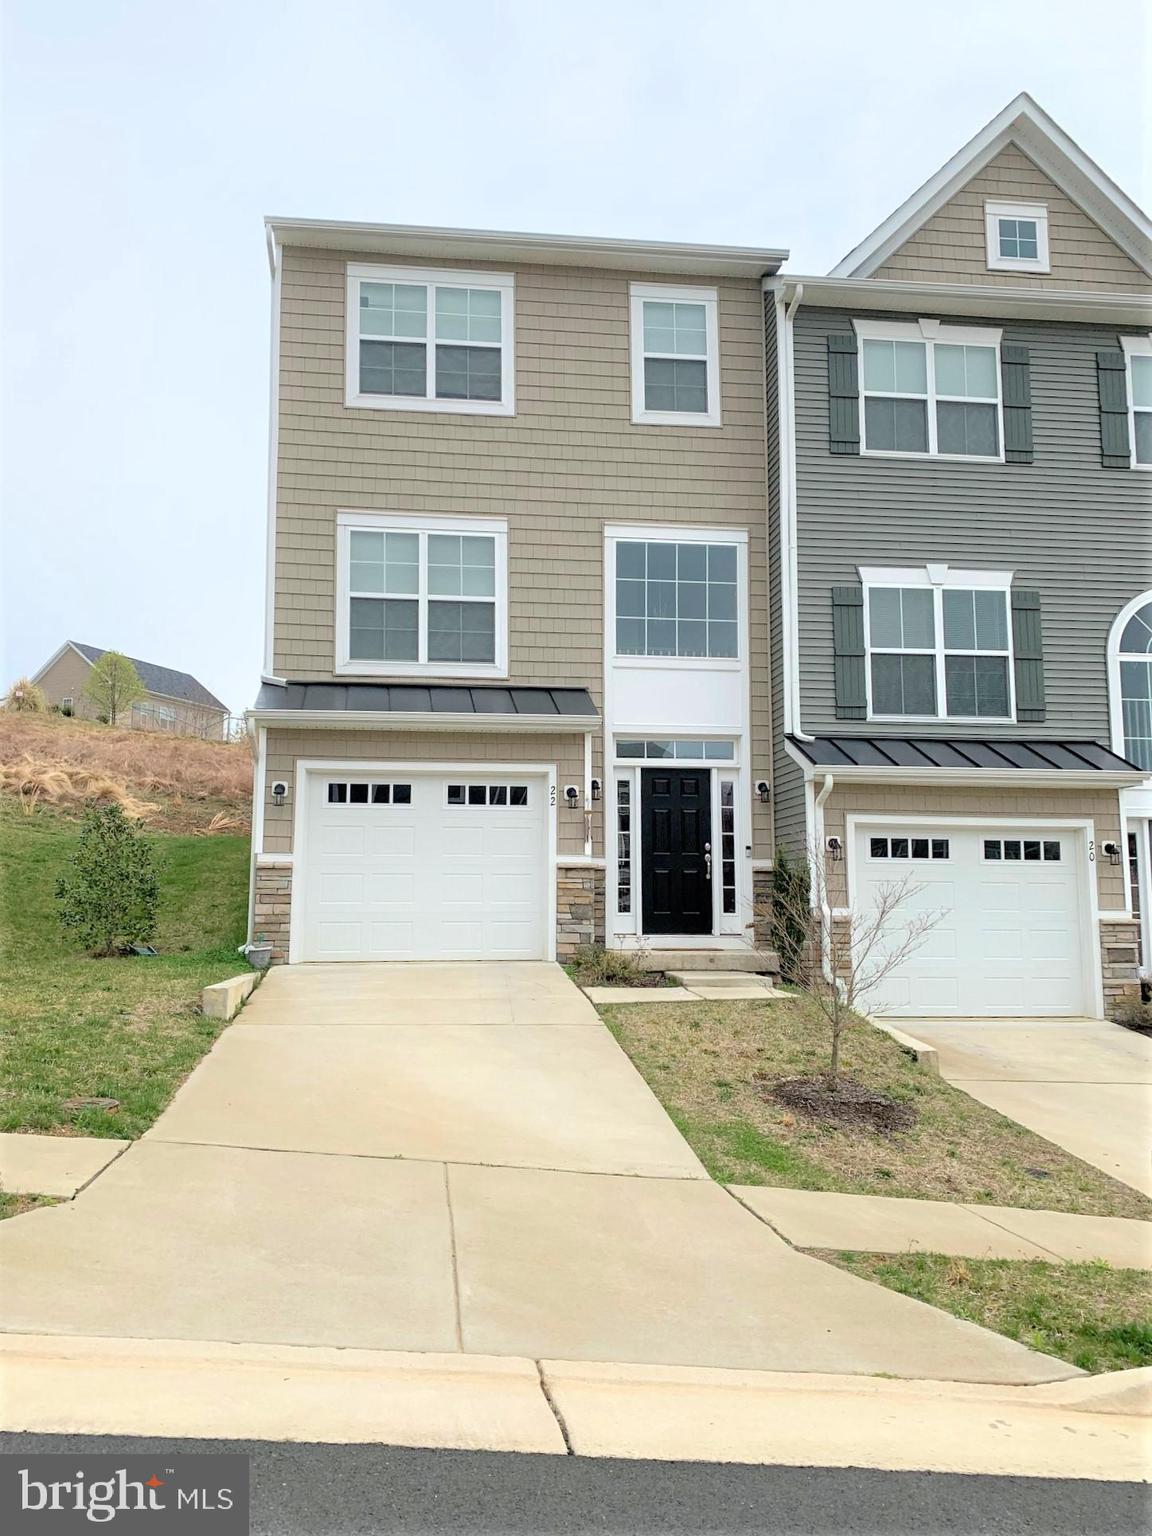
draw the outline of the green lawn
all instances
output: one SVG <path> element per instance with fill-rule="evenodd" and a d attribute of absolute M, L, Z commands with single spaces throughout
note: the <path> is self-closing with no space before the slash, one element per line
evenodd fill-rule
<path fill-rule="evenodd" d="M 222 1026 L 199 1015 L 199 989 L 245 968 L 236 950 L 245 933 L 249 845 L 247 837 L 155 835 L 162 895 L 157 957 L 92 960 L 76 950 L 55 921 L 55 883 L 76 843 L 80 823 L 43 808 L 27 816 L 12 799 L 0 802 L 0 1029 L 4 1045 L 0 1074 L 0 1131 L 37 1131 L 137 1138 L 154 1120 L 216 1037 Z M 119 1111 L 64 1109 L 65 1099 L 106 1096 L 121 1101 Z"/>
<path fill-rule="evenodd" d="M 761 1072 L 770 1080 L 811 1075 L 827 1069 L 828 1030 L 807 998 L 798 994 L 763 1002 L 638 1003 L 605 1008 L 601 1014 L 714 1178 L 721 1182 L 969 1202 L 1145 1218 L 1152 1214 L 1152 1201 L 985 1106 L 919 1066 L 888 1035 L 859 1020 L 848 1029 L 843 1044 L 844 1071 L 916 1107 L 919 1119 L 911 1130 L 887 1136 L 861 1127 L 818 1123 L 772 1100 L 753 1079 Z"/>
<path fill-rule="evenodd" d="M 1103 1263 L 1055 1264 L 1039 1261 L 980 1260 L 931 1254 L 886 1255 L 820 1252 L 818 1256 L 863 1277 L 981 1325 L 1092 1373 L 1152 1365 L 1152 1272 L 1113 1268 Z"/>

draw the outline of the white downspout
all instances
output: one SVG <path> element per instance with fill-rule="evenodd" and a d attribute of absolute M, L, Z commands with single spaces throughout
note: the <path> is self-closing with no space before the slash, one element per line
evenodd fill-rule
<path fill-rule="evenodd" d="M 803 729 L 800 682 L 798 597 L 799 588 L 793 321 L 804 294 L 804 284 L 797 282 L 792 286 L 790 299 L 785 303 L 787 285 L 769 279 L 774 293 L 777 324 L 777 382 L 779 450 L 779 548 L 781 607 L 781 638 L 784 732 L 801 740 L 815 739 Z"/>
<path fill-rule="evenodd" d="M 266 550 L 265 626 L 264 644 L 263 681 L 277 681 L 274 668 L 274 635 L 276 588 L 276 549 L 279 435 L 280 339 L 282 273 L 281 250 L 272 230 L 268 229 L 266 235 L 271 277 L 270 326 L 270 360 Z"/>
<path fill-rule="evenodd" d="M 816 867 L 817 888 L 815 893 L 819 900 L 821 921 L 822 968 L 826 979 L 834 984 L 836 979 L 831 973 L 830 950 L 830 929 L 832 918 L 827 889 L 825 835 L 823 808 L 834 786 L 835 780 L 831 773 L 826 773 L 814 803 L 814 838 L 813 861 L 820 860 Z"/>
<path fill-rule="evenodd" d="M 584 809 L 585 829 L 584 852 L 586 859 L 591 859 L 593 854 L 592 770 L 592 733 L 587 731 L 584 735 Z"/>

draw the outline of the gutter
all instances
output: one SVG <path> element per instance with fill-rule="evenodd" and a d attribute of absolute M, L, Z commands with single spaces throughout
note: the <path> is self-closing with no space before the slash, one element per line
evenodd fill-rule
<path fill-rule="evenodd" d="M 365 729 L 381 731 L 417 728 L 430 731 L 507 731 L 533 733 L 579 732 L 584 735 L 600 724 L 599 717 L 584 715 L 525 715 L 502 713 L 473 713 L 399 711 L 283 710 L 251 708 L 246 714 L 246 720 L 259 726 L 343 729 Z"/>

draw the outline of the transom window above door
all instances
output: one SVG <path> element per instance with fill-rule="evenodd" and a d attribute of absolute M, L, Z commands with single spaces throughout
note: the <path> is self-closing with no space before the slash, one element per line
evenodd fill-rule
<path fill-rule="evenodd" d="M 616 542 L 616 649 L 618 656 L 735 658 L 739 655 L 738 548 L 734 544 L 691 542 L 621 540 Z"/>
<path fill-rule="evenodd" d="M 715 289 L 634 283 L 631 288 L 632 421 L 648 425 L 720 426 L 719 365 L 717 330 L 717 294 Z"/>
<path fill-rule="evenodd" d="M 488 414 L 511 414 L 514 408 L 512 352 L 514 283 L 511 274 L 442 271 L 349 265 L 347 283 L 346 404 L 350 406 Z"/>
<path fill-rule="evenodd" d="M 506 671 L 506 527 L 500 520 L 447 520 L 434 524 L 410 517 L 339 513 L 338 559 L 339 563 L 337 672 L 373 675 L 423 674 L 445 676 L 504 675 Z"/>
<path fill-rule="evenodd" d="M 917 323 L 855 321 L 861 351 L 861 452 L 872 454 L 940 456 L 997 460 L 1002 459 L 999 332 L 945 326 L 931 320 Z"/>
<path fill-rule="evenodd" d="M 975 587 L 865 583 L 865 603 L 870 718 L 967 718 L 1006 720 L 1014 717 L 1008 586 Z"/>

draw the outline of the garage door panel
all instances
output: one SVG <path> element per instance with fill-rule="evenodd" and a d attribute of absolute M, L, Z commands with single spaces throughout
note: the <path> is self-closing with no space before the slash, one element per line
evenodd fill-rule
<path fill-rule="evenodd" d="M 411 797 L 397 805 L 382 792 L 360 800 L 329 798 L 328 782 L 341 782 L 341 775 L 309 775 L 308 820 L 296 881 L 303 916 L 294 953 L 306 960 L 537 959 L 546 955 L 548 890 L 546 800 L 539 778 L 528 777 L 528 804 L 513 804 L 508 785 L 493 787 L 487 775 L 480 790 L 474 769 L 470 778 L 462 772 L 406 775 Z M 482 793 L 485 803 L 449 804 L 449 785 L 463 783 L 467 795 Z M 374 783 L 376 774 L 360 765 L 354 777 Z M 381 782 L 397 778 L 381 770 Z"/>
<path fill-rule="evenodd" d="M 874 911 L 882 891 L 906 880 L 911 889 L 894 915 L 883 948 L 891 952 L 905 937 L 909 919 L 929 911 L 942 915 L 917 948 L 867 1001 L 873 1012 L 910 1016 L 1076 1015 L 1090 1008 L 1090 967 L 1085 954 L 1086 869 L 1076 839 L 1041 828 L 1004 834 L 992 827 L 920 827 L 911 822 L 893 831 L 891 825 L 858 826 L 854 855 L 862 876 L 857 900 L 862 908 Z M 899 857 L 924 838 L 947 839 L 947 858 Z M 1031 845 L 1033 858 L 1005 856 L 1009 847 L 1021 853 Z M 989 846 L 1005 855 L 998 859 L 987 856 Z M 1038 851 L 1059 847 L 1059 857 Z"/>

